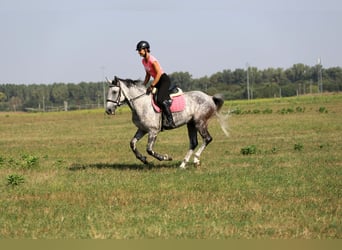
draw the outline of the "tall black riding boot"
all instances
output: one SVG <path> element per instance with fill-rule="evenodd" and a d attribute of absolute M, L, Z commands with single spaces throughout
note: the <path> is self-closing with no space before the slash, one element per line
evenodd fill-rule
<path fill-rule="evenodd" d="M 168 124 L 167 128 L 175 128 L 176 126 L 173 120 L 173 118 L 172 114 L 170 110 L 170 102 L 169 100 L 165 100 L 164 102 L 163 100 L 162 106 L 162 110 L 166 117 Z"/>

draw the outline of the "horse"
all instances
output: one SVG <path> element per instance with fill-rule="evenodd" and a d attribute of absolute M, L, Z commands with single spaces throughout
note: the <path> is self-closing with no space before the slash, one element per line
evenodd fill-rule
<path fill-rule="evenodd" d="M 172 157 L 167 154 L 162 154 L 158 153 L 153 150 L 159 132 L 164 130 L 162 122 L 162 114 L 155 111 L 152 104 L 151 93 L 147 93 L 146 88 L 140 80 L 124 79 L 115 76 L 111 82 L 107 79 L 109 86 L 106 104 L 106 108 L 105 112 L 109 115 L 114 115 L 117 108 L 126 103 L 132 111 L 132 121 L 138 129 L 130 142 L 130 147 L 136 157 L 144 164 L 148 164 L 147 157 L 141 154 L 137 148 L 137 142 L 148 133 L 148 141 L 146 150 L 149 155 L 161 161 L 171 161 Z M 173 112 L 173 118 L 177 129 L 186 124 L 187 126 L 189 141 L 189 149 L 179 167 L 185 169 L 198 144 L 197 132 L 202 138 L 203 142 L 199 149 L 194 153 L 194 163 L 196 167 L 200 167 L 200 156 L 209 143 L 213 140 L 212 136 L 208 133 L 208 120 L 215 115 L 219 118 L 222 131 L 228 136 L 226 119 L 220 119 L 221 116 L 219 112 L 224 103 L 224 99 L 219 95 L 210 96 L 200 91 L 184 92 L 185 104 L 184 110 L 179 112 Z"/>

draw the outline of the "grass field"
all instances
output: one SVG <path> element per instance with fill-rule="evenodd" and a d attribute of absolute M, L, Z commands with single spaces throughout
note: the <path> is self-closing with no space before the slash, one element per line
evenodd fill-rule
<path fill-rule="evenodd" d="M 227 101 L 223 109 L 235 111 L 229 120 L 230 137 L 226 139 L 215 118 L 210 122 L 210 131 L 214 139 L 202 155 L 202 166 L 197 169 L 190 164 L 186 171 L 178 168 L 188 148 L 186 128 L 160 133 L 154 151 L 172 154 L 174 161 L 160 162 L 149 157 L 151 165 L 142 165 L 134 156 L 129 147 L 129 142 L 136 130 L 131 121 L 131 114 L 127 107 L 120 108 L 115 116 L 105 116 L 103 110 L 50 113 L 0 113 L 0 239 L 32 238 L 45 239 L 78 239 L 93 238 L 116 239 L 239 239 L 243 238 L 264 239 L 342 239 L 341 213 L 342 175 L 342 94 L 248 101 Z M 145 153 L 146 137 L 139 144 L 140 151 Z"/>

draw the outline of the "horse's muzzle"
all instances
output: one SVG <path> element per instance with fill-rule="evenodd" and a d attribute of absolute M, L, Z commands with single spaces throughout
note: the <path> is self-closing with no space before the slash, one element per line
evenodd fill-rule
<path fill-rule="evenodd" d="M 113 109 L 107 108 L 105 112 L 106 112 L 107 115 L 115 115 L 115 109 Z"/>

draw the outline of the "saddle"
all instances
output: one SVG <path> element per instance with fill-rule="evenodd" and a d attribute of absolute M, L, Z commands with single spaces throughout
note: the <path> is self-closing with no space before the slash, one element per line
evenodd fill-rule
<path fill-rule="evenodd" d="M 171 103 L 170 110 L 172 113 L 176 112 L 180 112 L 184 110 L 185 108 L 185 100 L 184 93 L 181 89 L 176 86 L 173 87 L 169 89 L 169 94 L 171 99 Z M 158 105 L 156 104 L 157 102 L 156 97 L 157 99 L 157 95 L 155 94 L 153 94 L 151 100 L 152 98 L 152 105 L 155 111 L 155 112 L 159 113 L 162 112 Z"/>

